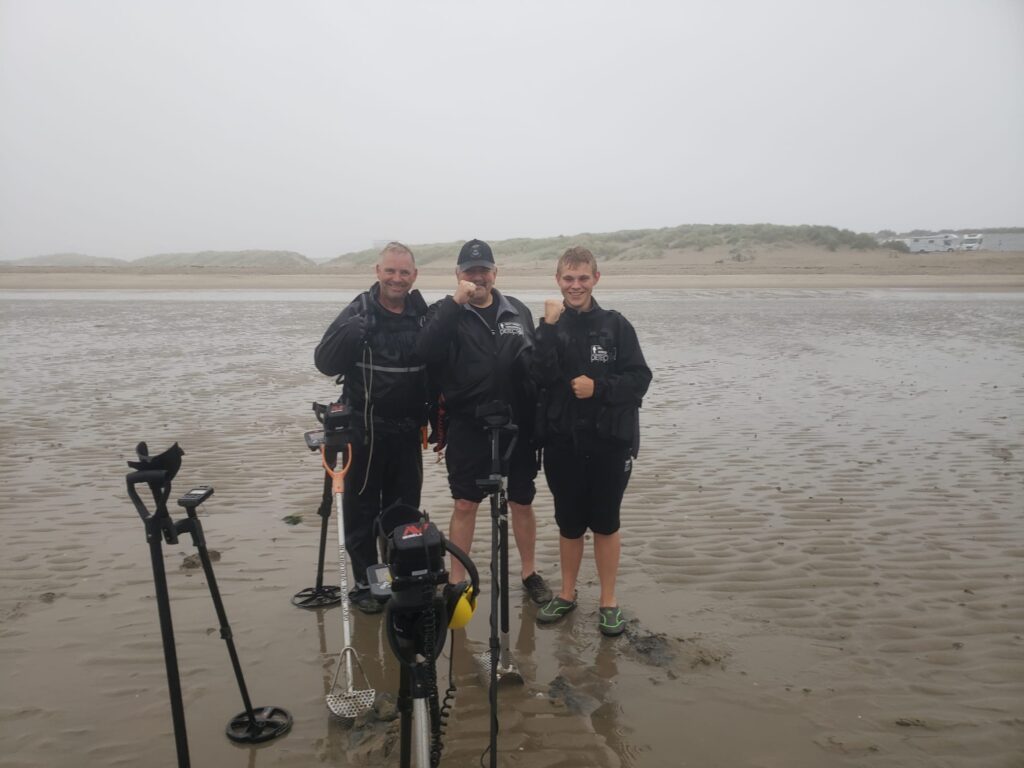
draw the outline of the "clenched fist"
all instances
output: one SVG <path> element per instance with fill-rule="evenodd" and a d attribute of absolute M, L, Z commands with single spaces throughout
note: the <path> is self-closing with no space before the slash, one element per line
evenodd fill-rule
<path fill-rule="evenodd" d="M 458 304 L 463 305 L 469 303 L 474 294 L 478 286 L 470 281 L 460 280 L 453 296 L 454 301 Z"/>
<path fill-rule="evenodd" d="M 595 387 L 593 379 L 585 375 L 581 375 L 571 380 L 570 382 L 573 393 L 577 399 L 587 399 L 593 396 Z"/>
<path fill-rule="evenodd" d="M 564 302 L 560 299 L 546 299 L 544 309 L 544 321 L 548 324 L 555 324 L 564 310 Z"/>

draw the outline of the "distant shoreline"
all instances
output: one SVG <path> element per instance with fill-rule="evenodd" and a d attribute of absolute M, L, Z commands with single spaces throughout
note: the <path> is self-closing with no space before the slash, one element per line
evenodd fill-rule
<path fill-rule="evenodd" d="M 601 289 L 873 289 L 886 288 L 990 291 L 1024 291 L 1024 274 L 852 274 L 848 273 L 820 274 L 768 273 L 754 274 L 616 274 L 607 272 L 602 275 Z M 358 290 L 367 288 L 374 280 L 373 275 L 331 274 L 283 274 L 279 275 L 228 273 L 202 274 L 87 274 L 64 272 L 42 273 L 7 273 L 0 273 L 0 290 L 29 291 L 154 290 L 231 290 Z M 498 288 L 524 290 L 555 288 L 553 276 L 542 274 L 500 273 L 497 282 Z M 416 288 L 435 290 L 452 288 L 454 278 L 446 275 L 420 274 Z"/>
<path fill-rule="evenodd" d="M 792 247 L 753 249 L 741 261 L 718 249 L 679 252 L 663 259 L 609 259 L 598 262 L 602 271 L 601 286 L 606 289 L 679 288 L 814 289 L 893 288 L 993 290 L 1024 291 L 1024 252 L 974 252 L 902 254 L 884 250 L 863 251 Z M 233 268 L 225 267 L 138 268 L 108 267 L 14 267 L 0 264 L 0 290 L 189 290 L 208 289 L 287 290 L 333 289 L 348 291 L 367 287 L 375 279 L 372 265 L 346 269 Z M 499 259 L 497 287 L 522 290 L 554 288 L 554 262 L 511 262 L 503 266 Z M 422 265 L 416 286 L 429 290 L 447 289 L 454 284 L 454 264 L 444 266 L 436 261 Z"/>

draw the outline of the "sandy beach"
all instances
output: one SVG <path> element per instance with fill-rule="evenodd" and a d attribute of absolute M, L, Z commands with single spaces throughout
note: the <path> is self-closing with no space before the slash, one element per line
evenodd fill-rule
<path fill-rule="evenodd" d="M 514 590 L 511 641 L 526 683 L 500 691 L 499 766 L 561 767 L 1008 768 L 1024 764 L 1024 275 L 1022 255 L 945 254 L 913 264 L 902 253 L 900 269 L 855 264 L 749 271 L 687 273 L 685 265 L 633 274 L 609 264 L 597 298 L 633 320 L 655 376 L 642 413 L 643 442 L 623 508 L 624 549 L 619 594 L 633 621 L 623 639 L 603 640 L 596 630 L 596 579 L 588 547 L 578 611 L 561 626 L 536 628 L 534 607 Z M 286 707 L 296 719 L 290 735 L 260 747 L 234 747 L 222 732 L 242 705 L 201 571 L 181 567 L 194 548 L 186 541 L 165 551 L 193 766 L 397 766 L 397 725 L 384 721 L 350 729 L 331 718 L 323 704 L 341 645 L 340 612 L 297 610 L 289 598 L 315 581 L 322 471 L 301 436 L 315 425 L 309 402 L 331 400 L 337 388 L 312 367 L 312 348 L 351 292 L 371 282 L 365 275 L 126 275 L 10 270 L 0 273 L 4 379 L 0 392 L 0 472 L 6 548 L 0 566 L 0 657 L 6 686 L 0 713 L 0 766 L 171 766 L 176 764 L 152 574 L 143 528 L 124 491 L 125 462 L 140 439 L 161 450 L 177 440 L 187 453 L 174 492 L 202 483 L 216 487 L 201 516 L 253 703 Z M 488 739 L 487 696 L 470 655 L 487 647 L 487 603 L 438 664 L 442 693 L 452 652 L 457 692 L 441 765 L 477 766 Z M 376 617 L 355 616 L 355 643 L 372 685 L 381 693 L 397 692 L 397 668 Z M 550 496 L 538 477 L 538 558 L 546 577 L 558 581 L 558 549 Z M 442 465 L 425 453 L 424 507 L 443 529 L 451 508 Z M 543 273 L 499 274 L 536 313 L 553 290 Z M 473 552 L 487 588 L 489 530 L 482 516 Z M 428 299 L 443 295 L 448 276 L 438 271 L 420 278 Z M 325 579 L 338 577 L 333 518 Z"/>

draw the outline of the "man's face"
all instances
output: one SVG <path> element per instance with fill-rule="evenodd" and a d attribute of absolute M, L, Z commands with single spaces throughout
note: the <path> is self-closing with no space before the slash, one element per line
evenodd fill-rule
<path fill-rule="evenodd" d="M 495 282 L 497 271 L 496 267 L 491 268 L 482 266 L 471 267 L 463 271 L 456 269 L 456 275 L 459 281 L 464 280 L 473 283 L 478 286 L 470 301 L 475 304 L 486 302 Z"/>
<path fill-rule="evenodd" d="M 404 302 L 416 279 L 418 272 L 414 265 L 413 259 L 406 253 L 389 251 L 382 255 L 376 267 L 376 275 L 380 285 L 381 296 L 383 301 L 393 303 Z"/>
<path fill-rule="evenodd" d="M 592 291 L 598 282 L 601 274 L 593 270 L 592 265 L 586 264 L 566 267 L 555 276 L 567 306 L 577 311 L 589 311 L 592 303 Z"/>

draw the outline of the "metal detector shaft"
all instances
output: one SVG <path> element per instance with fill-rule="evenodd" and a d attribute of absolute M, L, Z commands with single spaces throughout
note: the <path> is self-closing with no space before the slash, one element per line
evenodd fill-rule
<path fill-rule="evenodd" d="M 325 471 L 324 475 L 322 497 L 317 513 L 321 518 L 317 571 L 315 586 L 302 589 L 292 597 L 292 605 L 306 609 L 314 609 L 326 607 L 336 604 L 340 601 L 337 586 L 323 586 L 328 530 L 332 507 L 332 479 L 330 473 Z M 323 443 L 321 438 L 317 450 Z M 322 433 L 317 433 L 322 438 Z"/>
<path fill-rule="evenodd" d="M 500 618 L 501 640 L 501 662 L 503 670 L 515 666 L 511 656 L 509 634 L 510 619 L 509 594 L 509 562 L 508 519 L 507 507 L 503 505 L 499 515 L 499 548 L 500 570 Z"/>
<path fill-rule="evenodd" d="M 214 489 L 209 486 L 199 486 L 191 490 L 178 500 L 178 504 L 186 509 L 187 518 L 175 524 L 177 533 L 189 532 L 197 550 L 218 619 L 221 638 L 225 641 L 244 707 L 244 712 L 235 716 L 230 720 L 225 732 L 232 741 L 244 743 L 257 743 L 275 738 L 289 731 L 292 724 L 292 717 L 285 709 L 273 706 L 261 707 L 258 716 L 251 702 L 224 606 L 214 573 L 202 525 L 197 514 L 197 508 L 214 493 Z"/>
<path fill-rule="evenodd" d="M 220 635 L 225 641 L 246 714 L 252 728 L 257 729 L 256 720 L 233 638 L 214 573 L 201 523 L 196 515 L 195 508 L 187 508 L 188 526 L 198 552 L 219 623 Z"/>
<path fill-rule="evenodd" d="M 330 511 L 329 501 L 330 497 L 331 481 L 330 475 L 325 472 L 324 479 L 323 501 L 318 511 L 322 520 L 319 547 L 316 586 L 315 587 L 318 593 L 323 590 L 323 584 L 328 526 Z"/>
<path fill-rule="evenodd" d="M 413 699 L 413 741 L 412 750 L 416 760 L 416 768 L 428 768 L 430 764 L 430 744 L 428 724 L 427 702 L 425 698 L 418 697 Z"/>
<path fill-rule="evenodd" d="M 499 571 L 500 507 L 495 493 L 491 498 L 492 520 L 491 582 L 491 601 L 489 621 L 490 627 L 489 644 L 490 662 L 489 699 L 490 713 L 489 768 L 497 768 L 498 700 L 498 669 L 500 662 L 500 649 L 498 637 L 498 619 L 500 586 Z"/>
<path fill-rule="evenodd" d="M 170 480 L 174 473 L 156 469 L 148 469 L 130 473 L 126 478 L 127 491 L 144 525 L 150 551 L 164 654 L 176 748 L 179 768 L 190 768 L 190 761 L 182 694 L 170 606 L 169 593 L 162 551 L 162 545 L 165 535 L 169 542 L 176 542 L 177 535 L 166 506 L 171 491 Z M 156 507 L 155 512 L 151 515 L 134 487 L 138 484 L 147 483 L 152 492 Z M 141 449 L 145 450 L 145 444 L 139 444 Z"/>
<path fill-rule="evenodd" d="M 149 540 L 158 610 L 163 645 L 176 747 L 179 768 L 190 768 L 190 762 L 183 702 L 170 607 L 169 594 L 163 560 L 160 531 L 154 522 L 155 518 L 149 518 L 146 522 L 147 537 Z"/>
<path fill-rule="evenodd" d="M 343 640 L 343 649 L 350 648 L 350 602 L 348 594 L 347 563 L 347 557 L 345 547 L 345 534 L 342 508 L 343 496 L 341 490 L 335 490 L 335 505 L 337 510 L 339 549 L 339 567 L 341 595 Z M 346 684 L 351 690 L 353 673 L 351 655 L 343 652 L 346 674 Z"/>

